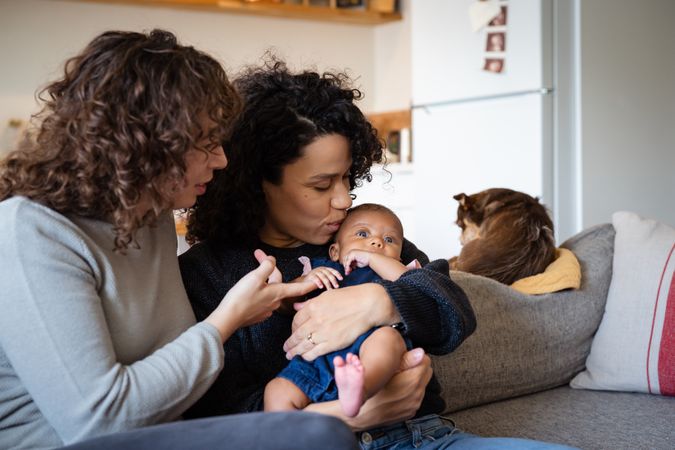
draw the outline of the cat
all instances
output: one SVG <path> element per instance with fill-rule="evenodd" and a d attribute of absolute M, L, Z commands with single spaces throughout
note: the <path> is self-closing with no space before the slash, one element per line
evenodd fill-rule
<path fill-rule="evenodd" d="M 451 270 L 458 270 L 488 277 L 508 285 L 520 279 L 540 273 L 556 258 L 556 250 L 553 232 L 553 224 L 545 208 L 538 200 L 524 193 L 502 188 L 491 188 L 469 196 L 463 193 L 453 196 L 459 203 L 456 223 L 463 230 L 460 239 L 463 246 L 459 256 L 449 259 Z"/>

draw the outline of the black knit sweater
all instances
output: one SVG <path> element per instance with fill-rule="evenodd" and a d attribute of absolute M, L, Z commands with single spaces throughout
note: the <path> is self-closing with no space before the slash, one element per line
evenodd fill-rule
<path fill-rule="evenodd" d="M 416 258 L 425 268 L 406 272 L 395 282 L 379 280 L 392 300 L 402 318 L 406 335 L 417 346 L 432 354 L 446 354 L 453 350 L 475 330 L 475 317 L 465 294 L 448 276 L 448 263 L 443 259 L 428 264 L 428 257 L 411 243 L 405 241 L 401 260 L 408 262 Z M 225 344 L 224 369 L 208 393 L 184 415 L 191 418 L 261 410 L 264 387 L 287 363 L 282 346 L 291 333 L 292 317 L 275 312 L 269 319 L 255 325 L 239 329 Z M 182 278 L 197 319 L 202 320 L 216 308 L 226 293 L 239 279 L 258 266 L 252 249 L 219 248 L 204 242 L 194 246 L 179 258 Z M 326 257 L 328 246 L 305 245 L 294 248 L 277 248 L 261 243 L 257 247 L 276 258 L 277 265 L 285 281 L 293 280 L 302 274 L 302 266 L 297 257 Z M 432 379 L 427 388 L 426 395 L 417 416 L 442 412 L 444 405 L 437 380 Z"/>

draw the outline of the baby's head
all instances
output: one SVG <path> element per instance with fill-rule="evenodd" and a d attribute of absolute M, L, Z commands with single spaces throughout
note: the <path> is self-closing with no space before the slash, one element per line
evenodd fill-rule
<path fill-rule="evenodd" d="M 347 216 L 342 224 L 335 237 L 335 242 L 330 246 L 329 255 L 332 261 L 339 261 L 341 257 L 352 250 L 359 250 L 382 254 L 400 261 L 403 242 L 403 228 L 400 221 L 393 211 L 381 205 L 368 203 L 360 205 L 349 210 Z"/>

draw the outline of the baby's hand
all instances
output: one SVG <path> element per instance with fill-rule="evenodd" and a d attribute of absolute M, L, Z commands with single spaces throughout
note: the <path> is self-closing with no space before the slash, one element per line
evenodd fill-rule
<path fill-rule="evenodd" d="M 327 290 L 339 288 L 338 280 L 342 280 L 343 278 L 339 271 L 332 268 L 322 266 L 311 270 L 310 272 L 300 277 L 301 281 L 312 281 L 320 289 L 325 287 Z"/>
<path fill-rule="evenodd" d="M 345 274 L 347 275 L 355 268 L 361 268 L 366 267 L 370 265 L 371 258 L 374 253 L 369 252 L 361 250 L 351 250 L 343 257 L 341 262 L 344 266 Z"/>

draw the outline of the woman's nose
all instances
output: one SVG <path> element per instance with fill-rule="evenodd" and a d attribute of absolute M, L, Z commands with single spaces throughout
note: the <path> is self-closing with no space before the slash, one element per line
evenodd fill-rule
<path fill-rule="evenodd" d="M 210 153 L 209 158 L 210 165 L 214 170 L 221 169 L 225 168 L 228 163 L 227 157 L 225 155 L 224 150 L 222 146 L 219 146 Z"/>
<path fill-rule="evenodd" d="M 335 193 L 331 200 L 331 206 L 335 209 L 341 210 L 345 210 L 351 207 L 352 203 L 352 199 L 349 193 L 349 188 L 341 183 L 338 183 Z"/>

